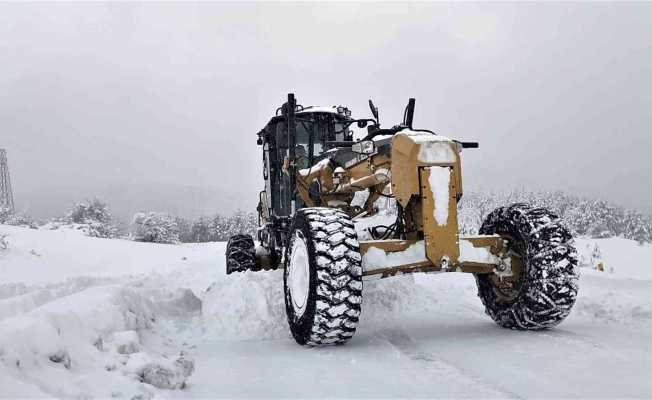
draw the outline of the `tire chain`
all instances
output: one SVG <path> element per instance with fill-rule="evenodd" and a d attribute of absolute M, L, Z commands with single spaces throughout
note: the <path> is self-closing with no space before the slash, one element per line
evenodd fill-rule
<path fill-rule="evenodd" d="M 498 208 L 487 217 L 480 230 L 480 234 L 508 234 L 521 243 L 524 260 L 525 274 L 521 289 L 515 301 L 508 303 L 500 302 L 488 277 L 477 275 L 476 279 L 478 284 L 478 294 L 484 304 L 486 313 L 500 325 L 507 328 L 526 330 L 535 330 L 549 328 L 558 324 L 568 316 L 575 302 L 578 290 L 578 255 L 573 243 L 573 239 L 569 231 L 560 223 L 560 219 L 552 213 L 542 208 L 533 208 L 525 204 L 519 203 L 506 207 Z"/>

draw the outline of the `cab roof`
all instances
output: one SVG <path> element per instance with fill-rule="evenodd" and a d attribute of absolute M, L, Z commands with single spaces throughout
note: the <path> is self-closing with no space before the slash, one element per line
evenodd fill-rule
<path fill-rule="evenodd" d="M 349 118 L 343 113 L 338 111 L 338 106 L 306 106 L 308 107 L 303 107 L 295 111 L 295 115 L 299 115 L 303 114 L 314 113 L 331 114 L 336 116 L 340 116 L 343 120 Z M 270 119 L 266 126 L 277 122 L 282 119 L 286 119 L 284 115 L 276 115 Z"/>

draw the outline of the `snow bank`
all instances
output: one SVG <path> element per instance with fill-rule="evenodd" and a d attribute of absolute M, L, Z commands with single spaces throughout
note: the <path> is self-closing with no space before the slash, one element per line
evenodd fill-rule
<path fill-rule="evenodd" d="M 226 339 L 274 339 L 287 337 L 290 332 L 286 321 L 283 288 L 283 271 L 255 272 L 235 273 L 211 285 L 202 296 L 202 318 L 206 329 L 211 335 Z"/>
<path fill-rule="evenodd" d="M 148 328 L 155 319 L 153 304 L 133 290 L 117 286 L 106 287 L 91 288 L 79 293 L 52 301 L 26 314 L 14 316 L 0 321 L 0 343 L 4 363 L 9 365 L 36 366 L 42 362 L 44 357 L 65 353 L 75 356 L 93 348 L 93 344 L 103 336 L 118 330 Z"/>
<path fill-rule="evenodd" d="M 172 361 L 142 352 L 137 331 L 152 328 L 161 315 L 177 312 L 186 305 L 185 315 L 199 311 L 199 301 L 189 301 L 189 294 L 185 291 L 169 294 L 167 302 L 154 302 L 147 290 L 116 285 L 89 288 L 57 299 L 55 290 L 29 293 L 22 304 L 35 307 L 30 311 L 13 315 L 0 320 L 0 371 L 35 382 L 41 388 L 58 396 L 70 396 L 85 395 L 87 390 L 71 385 L 61 388 L 57 379 L 72 381 L 79 380 L 80 385 L 85 384 L 84 377 L 89 374 L 101 375 L 109 374 L 103 379 L 114 384 L 124 377 L 135 390 L 142 381 L 163 389 L 181 388 L 192 371 L 186 364 L 191 361 L 180 358 Z M 97 396 L 107 397 L 112 393 L 103 391 L 108 388 L 97 388 Z M 147 362 L 130 361 L 132 354 L 138 354 L 137 359 L 147 358 Z"/>
<path fill-rule="evenodd" d="M 2 225 L 1 231 L 8 234 L 11 248 L 0 257 L 0 287 L 4 281 L 14 284 L 22 283 L 29 286 L 44 285 L 85 277 L 92 279 L 109 278 L 158 274 L 163 275 L 173 274 L 183 269 L 193 268 L 201 272 L 194 275 L 184 274 L 183 280 L 198 279 L 205 280 L 200 289 L 194 281 L 192 289 L 201 291 L 210 284 L 205 281 L 207 273 L 210 277 L 223 264 L 224 243 L 187 244 L 175 246 L 160 244 L 141 243 L 117 239 L 101 239 L 83 236 L 76 232 L 65 230 L 38 230 Z"/>
<path fill-rule="evenodd" d="M 210 244 L 171 246 L 144 244 L 127 241 L 89 238 L 69 230 L 34 230 L 2 226 L 2 231 L 10 234 L 12 247 L 0 258 L 0 376 L 7 376 L 7 388 L 22 387 L 22 382 L 30 383 L 29 387 L 59 397 L 85 397 L 140 396 L 147 399 L 158 394 L 157 390 L 181 389 L 193 369 L 192 361 L 180 353 L 181 347 L 166 339 L 165 344 L 152 349 L 139 339 L 142 332 L 158 332 L 157 337 L 165 333 L 164 327 L 168 320 L 185 321 L 200 313 L 201 302 L 195 295 L 207 287 L 216 275 L 224 244 Z M 2 386 L 0 397 L 12 392 Z"/>
<path fill-rule="evenodd" d="M 288 324 L 286 319 L 283 292 L 283 271 L 249 272 L 229 275 L 226 279 L 216 282 L 202 295 L 202 319 L 207 333 L 213 338 L 232 340 L 265 340 L 286 338 L 290 337 Z M 401 314 L 415 312 L 429 306 L 433 300 L 431 293 L 423 286 L 416 285 L 412 274 L 387 279 L 363 282 L 363 290 L 362 325 L 379 326 Z"/>
<path fill-rule="evenodd" d="M 33 365 L 39 364 L 40 358 L 44 355 L 67 353 L 73 356 L 77 353 L 94 347 L 98 340 L 112 342 L 119 339 L 124 346 L 126 338 L 134 336 L 119 335 L 115 333 L 150 328 L 160 315 L 168 314 L 170 305 L 177 311 L 184 305 L 191 305 L 183 311 L 187 314 L 199 311 L 199 302 L 188 302 L 188 292 L 182 291 L 178 300 L 161 303 L 155 303 L 145 296 L 143 290 L 116 285 L 90 288 L 77 293 L 51 301 L 27 313 L 3 319 L 0 323 L 0 347 L 4 362 L 8 364 Z"/>

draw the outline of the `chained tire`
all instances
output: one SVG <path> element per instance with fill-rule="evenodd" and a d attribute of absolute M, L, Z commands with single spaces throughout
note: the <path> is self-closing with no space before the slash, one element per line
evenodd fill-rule
<path fill-rule="evenodd" d="M 229 238 L 226 249 L 226 273 L 230 274 L 234 272 L 243 272 L 247 270 L 256 270 L 255 244 L 251 235 L 239 234 Z"/>
<path fill-rule="evenodd" d="M 509 239 L 510 246 L 522 259 L 523 270 L 513 289 L 506 292 L 498 288 L 490 275 L 476 275 L 479 296 L 484 304 L 486 313 L 502 327 L 521 330 L 536 330 L 549 328 L 557 325 L 568 316 L 575 302 L 578 290 L 578 258 L 571 233 L 561 224 L 559 217 L 544 208 L 534 208 L 521 203 L 497 209 L 487 216 L 480 230 L 480 234 L 487 235 L 498 234 Z"/>
<path fill-rule="evenodd" d="M 287 319 L 294 339 L 301 345 L 316 346 L 345 343 L 354 335 L 359 321 L 362 298 L 362 271 L 360 250 L 354 225 L 347 214 L 336 209 L 326 208 L 305 208 L 296 212 L 293 222 L 285 254 L 284 288 Z"/>

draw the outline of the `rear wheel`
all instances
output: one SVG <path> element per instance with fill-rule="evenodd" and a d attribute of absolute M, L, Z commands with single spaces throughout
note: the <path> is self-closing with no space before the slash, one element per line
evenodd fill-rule
<path fill-rule="evenodd" d="M 226 270 L 227 274 L 234 272 L 243 272 L 247 270 L 251 270 L 256 269 L 255 244 L 251 235 L 239 234 L 229 238 L 226 249 Z"/>
<path fill-rule="evenodd" d="M 498 234 L 509 239 L 510 248 L 521 258 L 520 271 L 514 271 L 513 284 L 506 288 L 500 285 L 495 275 L 476 275 L 478 292 L 488 315 L 502 327 L 525 330 L 545 329 L 557 325 L 567 317 L 574 305 L 578 289 L 578 258 L 571 234 L 561 223 L 557 216 L 543 208 L 533 208 L 523 204 L 515 204 L 510 206 L 498 208 L 487 217 L 480 230 L 483 235 Z"/>
<path fill-rule="evenodd" d="M 362 296 L 362 272 L 360 251 L 355 228 L 348 215 L 339 210 L 328 208 L 305 208 L 296 212 L 291 230 L 291 236 L 286 247 L 284 280 L 286 311 L 291 333 L 298 344 L 315 346 L 344 343 L 354 335 L 359 321 Z"/>

